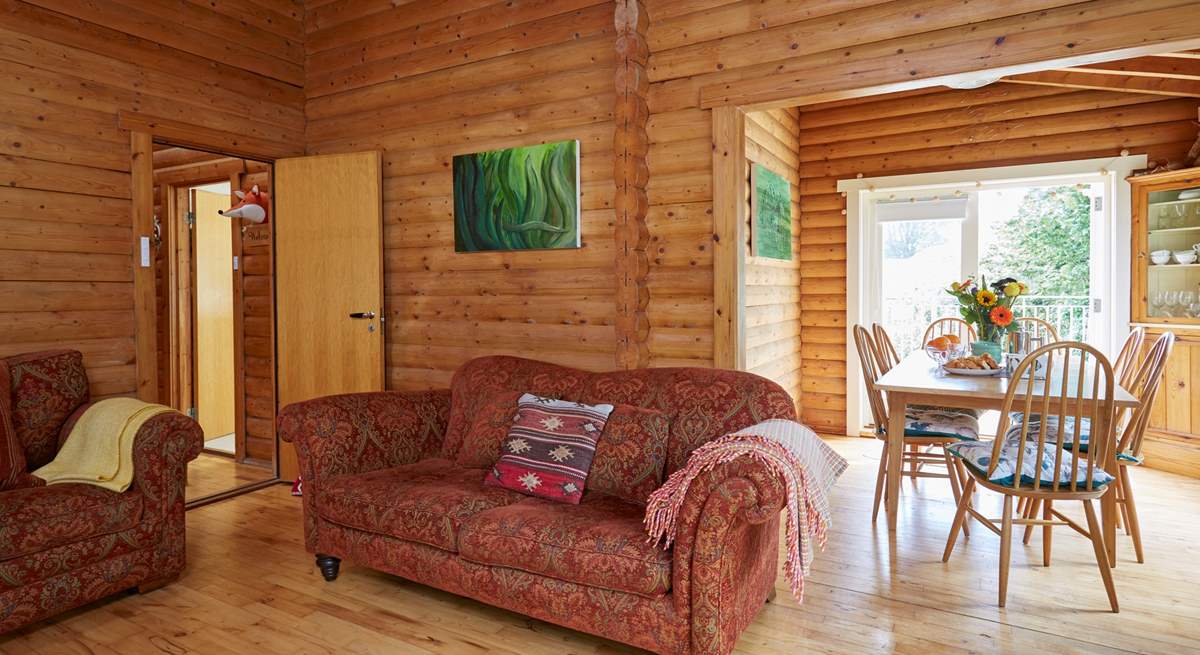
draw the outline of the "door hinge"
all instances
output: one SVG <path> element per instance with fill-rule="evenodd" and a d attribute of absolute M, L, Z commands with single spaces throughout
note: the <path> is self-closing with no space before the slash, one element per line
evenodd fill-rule
<path fill-rule="evenodd" d="M 194 228 L 196 219 L 196 214 L 192 211 L 188 211 L 185 215 L 186 222 L 189 228 Z"/>
<path fill-rule="evenodd" d="M 197 420 L 197 409 L 194 407 L 189 407 L 186 413 L 192 420 Z"/>

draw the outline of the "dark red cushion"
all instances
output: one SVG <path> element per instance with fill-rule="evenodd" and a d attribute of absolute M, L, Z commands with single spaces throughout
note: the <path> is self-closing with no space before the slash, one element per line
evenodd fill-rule
<path fill-rule="evenodd" d="M 34 471 L 52 460 L 57 451 L 59 433 L 63 423 L 77 408 L 89 400 L 88 382 L 81 355 L 78 351 L 61 350 L 33 353 L 8 358 L 12 396 L 12 423 L 24 451 L 27 471 Z"/>
<path fill-rule="evenodd" d="M 661 411 L 619 404 L 610 415 L 599 440 L 586 484 L 588 492 L 600 492 L 645 505 L 650 494 L 662 484 L 666 460 L 670 426 L 668 416 Z"/>
<path fill-rule="evenodd" d="M 143 499 L 141 493 L 135 490 L 117 493 L 92 485 L 68 483 L 12 490 L 0 493 L 0 561 L 50 549 L 57 546 L 126 530 L 138 524 L 142 517 Z"/>
<path fill-rule="evenodd" d="M 614 407 L 608 404 L 592 405 L 525 394 L 518 401 L 517 414 L 501 447 L 501 454 L 485 478 L 485 483 L 560 502 L 579 504 L 596 450 L 597 442 Z"/>
<path fill-rule="evenodd" d="M 455 460 L 456 464 L 461 467 L 484 469 L 490 468 L 497 460 L 500 454 L 500 447 L 514 421 L 521 392 L 517 391 L 501 391 L 483 395 L 478 399 L 471 410 L 469 426 Z"/>
<path fill-rule="evenodd" d="M 322 482 L 317 493 L 317 513 L 328 521 L 360 530 L 422 543 L 449 551 L 456 551 L 458 528 L 461 522 L 477 513 L 523 500 L 523 496 L 507 490 L 483 486 L 479 470 L 458 467 L 448 460 L 428 459 L 412 464 L 360 474 L 341 475 Z"/>
<path fill-rule="evenodd" d="M 579 584 L 654 597 L 669 592 L 671 583 L 671 553 L 647 543 L 642 525 L 643 507 L 610 496 L 594 495 L 586 498 L 577 506 L 532 499 L 480 513 L 463 523 L 459 533 L 459 551 L 462 557 L 479 564 L 507 567 Z"/>

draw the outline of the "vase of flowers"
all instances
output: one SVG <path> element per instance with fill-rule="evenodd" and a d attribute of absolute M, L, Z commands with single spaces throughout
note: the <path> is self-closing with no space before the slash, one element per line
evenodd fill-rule
<path fill-rule="evenodd" d="M 1028 286 L 1009 276 L 988 284 L 985 277 L 981 276 L 978 282 L 971 278 L 951 284 L 947 292 L 958 300 L 960 316 L 975 328 L 979 339 L 971 343 L 972 355 L 989 354 L 999 362 L 1002 352 L 1002 340 L 1013 322 L 1012 307 L 1018 297 L 1028 293 Z"/>

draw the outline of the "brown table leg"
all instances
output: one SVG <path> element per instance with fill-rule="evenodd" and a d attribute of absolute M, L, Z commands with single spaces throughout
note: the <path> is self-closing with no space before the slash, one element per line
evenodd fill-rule
<path fill-rule="evenodd" d="M 887 429 L 888 461 L 886 487 L 886 504 L 888 527 L 890 531 L 895 531 L 897 524 L 898 506 L 902 473 L 902 458 L 904 446 L 905 410 L 907 403 L 907 397 L 904 393 L 890 392 L 888 396 L 889 408 L 889 421 Z"/>

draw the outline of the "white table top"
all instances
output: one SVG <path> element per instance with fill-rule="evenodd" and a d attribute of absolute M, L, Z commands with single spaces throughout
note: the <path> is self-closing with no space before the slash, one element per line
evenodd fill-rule
<path fill-rule="evenodd" d="M 877 387 L 886 392 L 914 394 L 933 394 L 943 396 L 965 396 L 1002 401 L 1008 390 L 1011 379 L 999 376 L 962 376 L 942 372 L 929 356 L 922 351 L 914 351 L 905 357 L 892 369 L 878 380 Z M 1136 407 L 1140 401 L 1118 384 L 1114 384 L 1115 404 L 1119 407 Z M 1051 397 L 1057 396 L 1062 383 L 1052 378 Z M 1074 395 L 1073 389 L 1077 381 L 1077 376 L 1072 375 L 1068 383 L 1068 390 Z M 1035 381 L 1035 392 L 1040 393 L 1044 381 Z M 1052 373 L 1057 373 L 1062 369 L 1056 364 Z M 1018 397 L 1024 397 L 1019 388 Z M 1090 397 L 1090 393 L 1085 393 L 1084 398 Z M 1022 388 L 1027 383 L 1021 381 Z"/>

